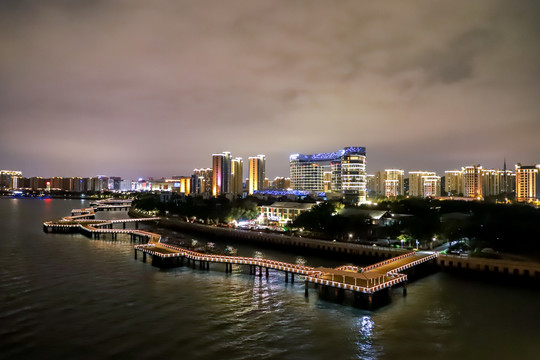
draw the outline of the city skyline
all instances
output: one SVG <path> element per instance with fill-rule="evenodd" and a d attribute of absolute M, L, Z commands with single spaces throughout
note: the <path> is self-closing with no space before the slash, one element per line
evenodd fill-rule
<path fill-rule="evenodd" d="M 131 178 L 188 175 L 196 168 L 212 166 L 208 154 L 225 150 L 245 159 L 254 154 L 266 154 L 268 178 L 287 175 L 290 154 L 324 152 L 356 144 L 367 147 L 367 173 L 390 168 L 431 170 L 441 175 L 447 170 L 480 163 L 485 168 L 501 168 L 505 157 L 510 168 L 516 163 L 537 164 L 540 151 L 540 106 L 536 103 L 539 97 L 540 29 L 536 17 L 540 4 L 526 1 L 514 2 L 488 1 L 451 3 L 434 1 L 368 3 L 280 2 L 207 1 L 202 5 L 187 6 L 183 2 L 161 1 L 157 7 L 144 1 L 69 4 L 61 1 L 51 3 L 5 2 L 0 5 L 0 75 L 3 84 L 0 93 L 0 168 L 21 170 L 25 176 L 91 176 L 102 174 Z"/>

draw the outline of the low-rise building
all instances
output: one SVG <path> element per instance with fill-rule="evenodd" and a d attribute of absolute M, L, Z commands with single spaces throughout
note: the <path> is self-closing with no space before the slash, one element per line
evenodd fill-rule
<path fill-rule="evenodd" d="M 285 224 L 290 221 L 294 221 L 298 216 L 304 212 L 309 211 L 316 203 L 308 203 L 286 202 L 274 202 L 272 205 L 259 206 L 259 222 L 267 224 L 272 222 L 274 223 Z"/>

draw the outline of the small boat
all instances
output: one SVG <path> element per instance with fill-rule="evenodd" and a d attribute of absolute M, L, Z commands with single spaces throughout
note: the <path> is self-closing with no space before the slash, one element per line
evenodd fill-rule
<path fill-rule="evenodd" d="M 237 249 L 231 246 L 226 246 L 225 250 L 224 251 L 226 255 L 237 255 L 238 251 Z"/>

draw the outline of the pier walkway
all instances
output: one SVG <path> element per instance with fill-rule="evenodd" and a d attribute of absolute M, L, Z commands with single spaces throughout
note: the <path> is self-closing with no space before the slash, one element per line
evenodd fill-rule
<path fill-rule="evenodd" d="M 200 269 L 209 270 L 210 263 L 225 263 L 225 272 L 232 272 L 232 265 L 248 265 L 250 269 L 250 274 L 262 277 L 264 269 L 267 278 L 269 269 L 285 272 L 285 282 L 294 282 L 295 275 L 302 276 L 305 282 L 307 296 L 309 283 L 335 288 L 339 290 L 348 290 L 354 293 L 367 294 L 370 304 L 374 293 L 402 283 L 406 292 L 407 275 L 400 272 L 407 269 L 435 259 L 440 253 L 433 253 L 411 252 L 365 267 L 346 265 L 337 268 L 313 267 L 260 258 L 206 254 L 193 251 L 161 242 L 161 235 L 137 229 L 126 229 L 126 224 L 131 222 L 137 224 L 147 221 L 159 221 L 160 217 L 107 220 L 98 220 L 86 218 L 95 214 L 95 208 L 105 209 L 109 207 L 124 206 L 116 204 L 105 204 L 101 201 L 90 208 L 72 210 L 72 216 L 65 217 L 58 221 L 50 221 L 43 223 L 44 232 L 73 232 L 77 231 L 94 238 L 99 239 L 101 235 L 111 234 L 114 239 L 119 234 L 128 234 L 134 239 L 148 240 L 148 243 L 134 246 L 134 256 L 137 260 L 137 253 L 141 252 L 144 263 L 147 257 L 151 255 L 154 265 L 162 267 L 183 266 L 186 259 L 188 265 L 198 262 Z M 116 229 L 112 227 L 116 224 L 123 224 L 123 229 Z"/>

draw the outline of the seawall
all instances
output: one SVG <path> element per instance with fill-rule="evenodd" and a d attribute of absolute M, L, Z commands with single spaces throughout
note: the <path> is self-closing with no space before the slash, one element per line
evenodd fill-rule
<path fill-rule="evenodd" d="M 186 222 L 179 219 L 168 217 L 159 221 L 160 226 L 190 233 L 196 233 L 242 241 L 253 242 L 281 248 L 293 248 L 343 258 L 349 260 L 356 258 L 365 262 L 387 259 L 407 253 L 409 250 L 364 245 L 340 242 L 333 242 L 315 239 L 254 231 L 212 226 Z M 427 264 L 427 272 L 436 271 L 433 267 L 445 271 L 459 273 L 469 276 L 503 278 L 511 280 L 518 278 L 526 280 L 536 280 L 540 281 L 540 263 L 495 259 L 454 256 L 441 254 L 433 265 Z M 130 211 L 130 216 L 143 217 L 140 213 Z"/>

